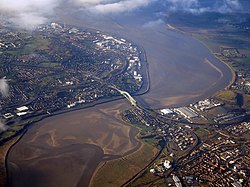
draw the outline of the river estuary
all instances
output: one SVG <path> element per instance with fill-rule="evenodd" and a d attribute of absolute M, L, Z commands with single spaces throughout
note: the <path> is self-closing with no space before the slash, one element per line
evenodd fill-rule
<path fill-rule="evenodd" d="M 37 187 L 44 186 L 48 187 L 67 186 L 88 186 L 89 181 L 93 173 L 97 167 L 103 160 L 114 159 L 130 153 L 136 150 L 140 145 L 135 137 L 139 130 L 124 123 L 120 118 L 120 112 L 129 107 L 129 103 L 124 99 L 101 104 L 94 107 L 49 118 L 34 125 L 10 151 L 8 156 L 9 186 L 18 187 L 30 186 Z M 207 97 L 224 88 L 230 83 L 232 76 L 230 69 L 224 64 L 218 61 L 202 43 L 189 35 L 170 30 L 165 23 L 159 22 L 145 18 L 129 22 L 126 20 L 119 20 L 108 18 L 100 21 L 86 20 L 76 17 L 76 13 L 72 13 L 72 15 L 67 17 L 67 22 L 76 25 L 91 28 L 118 35 L 130 40 L 139 45 L 144 47 L 147 57 L 149 67 L 150 89 L 146 94 L 136 97 L 141 102 L 153 108 L 162 108 L 176 106 L 183 106 Z M 65 16 L 60 12 L 61 17 Z M 207 64 L 207 59 L 211 62 Z"/>

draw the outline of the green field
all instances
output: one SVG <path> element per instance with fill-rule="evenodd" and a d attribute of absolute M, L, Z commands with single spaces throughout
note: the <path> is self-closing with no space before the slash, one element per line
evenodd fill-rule
<path fill-rule="evenodd" d="M 60 63 L 50 62 L 46 62 L 39 64 L 40 66 L 45 67 L 59 67 L 60 65 Z"/>
<path fill-rule="evenodd" d="M 152 158 L 158 150 L 155 148 L 147 144 L 143 144 L 141 149 L 130 155 L 129 155 L 117 160 L 108 161 L 104 166 L 99 169 L 93 179 L 91 186 L 114 187 L 120 186 L 126 181 L 129 179 L 144 167 Z"/>
<path fill-rule="evenodd" d="M 210 131 L 204 128 L 199 128 L 201 127 L 197 128 L 194 132 L 199 138 L 203 139 L 207 137 L 208 134 L 209 136 L 210 132 Z"/>
<path fill-rule="evenodd" d="M 10 54 L 13 55 L 27 55 L 33 52 L 38 51 L 48 51 L 49 49 L 50 42 L 49 39 L 44 38 L 41 36 L 33 36 L 35 37 L 30 39 L 28 43 L 25 44 L 21 49 L 17 50 L 10 50 L 6 52 Z"/>

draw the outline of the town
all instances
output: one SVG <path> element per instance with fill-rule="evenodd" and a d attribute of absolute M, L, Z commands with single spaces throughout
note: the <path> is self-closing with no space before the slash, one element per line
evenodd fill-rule
<path fill-rule="evenodd" d="M 46 117 L 61 113 L 94 105 L 98 103 L 105 102 L 124 96 L 131 104 L 131 108 L 121 113 L 122 120 L 139 128 L 141 140 L 157 148 L 159 152 L 147 166 L 138 173 L 139 175 L 125 185 L 133 187 L 133 182 L 142 178 L 145 183 L 151 184 L 153 180 L 168 186 L 236 186 L 247 186 L 249 182 L 250 149 L 249 134 L 250 130 L 249 111 L 235 105 L 233 101 L 225 99 L 225 93 L 207 98 L 184 107 L 154 109 L 144 107 L 132 97 L 136 94 L 146 92 L 148 85 L 147 64 L 144 49 L 123 38 L 88 29 L 81 29 L 56 23 L 41 26 L 32 33 L 21 31 L 14 31 L 6 27 L 0 28 L 0 74 L 8 83 L 10 87 L 8 96 L 0 98 L 0 112 L 3 123 L 7 126 L 1 130 L 0 142 L 4 143 L 26 128 L 30 124 L 34 123 Z M 227 98 L 232 89 L 249 95 L 249 76 L 241 67 L 237 72 L 236 80 L 230 86 L 230 90 L 225 90 Z M 246 58 L 236 49 L 223 47 L 217 57 L 226 61 L 231 58 Z"/>
<path fill-rule="evenodd" d="M 0 98 L 1 112 L 2 120 L 8 127 L 7 131 L 1 130 L 1 141 L 8 137 L 15 135 L 15 132 L 25 127 L 25 125 L 39 119 L 39 118 L 57 113 L 86 107 L 101 102 L 106 102 L 115 98 L 121 97 L 118 91 L 109 86 L 113 85 L 132 94 L 145 92 L 147 88 L 147 68 L 145 55 L 143 49 L 124 39 L 106 34 L 99 31 L 86 29 L 81 29 L 56 23 L 52 23 L 47 25 L 39 26 L 36 30 L 32 32 L 17 30 L 14 31 L 7 27 L 1 27 L 0 32 L 0 77 L 2 77 L 9 83 L 9 95 Z"/>
<path fill-rule="evenodd" d="M 159 147 L 160 153 L 154 158 L 154 162 L 145 169 L 139 172 L 144 173 L 141 180 L 151 182 L 157 180 L 162 181 L 169 186 L 197 186 L 201 185 L 216 186 L 247 186 L 249 179 L 249 170 L 250 160 L 249 156 L 250 150 L 249 137 L 250 127 L 250 123 L 246 113 L 236 114 L 229 114 L 224 112 L 224 114 L 217 113 L 218 110 L 222 110 L 225 104 L 220 102 L 214 98 L 210 98 L 194 103 L 187 107 L 175 108 L 170 108 L 158 110 L 145 109 L 137 103 L 137 105 L 128 110 L 123 112 L 123 120 L 129 123 L 133 124 L 141 129 L 140 138 L 149 144 Z M 132 185 L 139 177 L 127 184 Z M 218 121 L 219 117 L 222 120 Z"/>

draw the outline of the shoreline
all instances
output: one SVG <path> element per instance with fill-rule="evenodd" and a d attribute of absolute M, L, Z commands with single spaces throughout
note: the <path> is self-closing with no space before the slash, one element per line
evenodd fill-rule
<path fill-rule="evenodd" d="M 135 137 L 136 141 L 137 139 L 138 144 L 137 146 L 123 155 L 118 158 L 112 159 L 105 161 L 100 162 L 100 163 L 93 173 L 89 181 L 89 187 L 91 187 L 91 186 L 93 182 L 93 180 L 96 175 L 101 168 L 105 167 L 105 165 L 113 161 L 117 161 L 131 155 L 135 154 L 140 151 L 145 143 L 145 142 L 141 141 L 143 140 L 139 138 L 140 132 L 141 131 L 139 127 L 134 126 L 126 122 L 125 123 L 126 125 L 132 127 L 130 128 L 134 128 L 137 129 L 137 133 Z"/>
<path fill-rule="evenodd" d="M 232 78 L 228 86 L 225 88 L 223 89 L 229 89 L 236 80 L 236 73 L 232 67 L 227 63 L 218 57 L 217 58 L 216 53 L 212 53 L 215 55 L 215 59 L 216 58 L 221 62 L 227 66 L 229 66 L 227 67 L 231 70 L 232 76 Z"/>
<path fill-rule="evenodd" d="M 57 112 L 54 114 L 42 117 L 41 119 L 35 122 L 33 122 L 26 128 L 28 129 L 24 128 L 24 131 L 26 132 L 21 133 L 22 135 L 21 137 L 23 137 L 29 129 L 30 128 L 31 128 L 35 125 L 40 121 L 66 113 L 68 113 L 76 111 L 80 111 L 80 110 L 89 108 L 94 107 L 101 104 L 107 103 L 118 100 L 123 99 L 125 98 L 122 96 L 118 96 L 114 98 L 99 99 L 101 100 L 90 104 L 87 104 L 87 106 L 77 107 L 74 108 L 66 111 L 67 110 L 64 110 Z M 129 153 L 130 151 L 124 155 L 119 158 L 117 158 L 106 161 L 98 166 L 95 170 L 91 177 L 89 184 L 90 185 L 94 177 L 100 168 L 102 168 L 107 163 L 111 161 L 118 160 L 125 157 L 129 155 L 132 155 L 141 150 L 142 148 L 143 143 L 141 139 L 138 138 L 139 134 L 140 131 L 139 130 L 135 138 L 140 142 L 140 146 L 135 149 L 132 153 Z M 138 96 L 142 95 L 146 93 L 150 90 L 149 68 L 149 65 L 147 61 L 146 62 L 145 67 L 147 71 L 146 70 L 146 74 L 148 77 L 148 81 L 145 92 L 142 89 L 141 93 L 139 89 L 138 93 L 132 94 L 134 96 Z M 203 44 L 211 53 L 217 59 L 222 63 L 226 65 L 230 70 L 232 72 L 233 72 L 229 65 L 218 58 L 212 52 L 202 41 L 198 39 L 191 35 L 191 37 Z M 10 151 L 21 139 L 20 137 L 19 140 L 8 150 L 8 155 Z M 229 84 L 226 88 L 230 86 L 234 81 L 234 79 L 233 79 L 235 76 L 234 77 L 232 73 L 232 77 L 233 77 Z M 190 35 L 190 33 L 186 33 L 182 31 L 177 30 L 176 32 L 183 32 L 181 33 L 186 34 Z M 146 57 L 146 53 L 144 50 L 145 55 Z M 128 125 L 133 127 L 135 126 L 130 125 Z M 213 95 L 217 93 L 218 91 L 217 92 L 213 94 Z M 7 164 L 7 160 L 6 158 L 6 162 Z M 215 66 L 212 62 L 211 63 Z M 138 128 L 139 127 L 134 127 L 136 128 Z M 199 98 L 198 96 L 197 99 Z"/>
<path fill-rule="evenodd" d="M 19 143 L 19 142 L 26 133 L 27 132 L 27 128 L 24 133 L 23 133 L 18 137 L 17 135 L 17 140 L 16 138 L 15 142 L 13 142 L 9 148 L 6 153 L 5 162 L 4 160 L 6 175 L 6 180 L 5 178 L 6 183 L 6 187 L 8 187 L 10 182 L 9 181 L 9 174 L 8 169 L 9 171 L 8 162 L 8 157 L 13 147 Z M 9 141 L 14 140 L 15 136 L 14 138 Z"/>
<path fill-rule="evenodd" d="M 212 55 L 221 63 L 227 66 L 227 67 L 231 72 L 232 78 L 226 87 L 222 89 L 227 89 L 234 83 L 236 78 L 236 74 L 233 68 L 227 63 L 215 55 L 218 54 L 218 53 L 213 52 L 212 49 L 210 49 L 206 43 L 200 39 L 195 37 L 191 32 L 187 32 L 180 29 L 179 29 L 171 24 L 170 23 L 166 23 L 169 28 L 170 29 L 175 32 L 179 32 L 183 34 L 186 34 L 190 36 L 194 39 L 198 41 L 209 50 Z M 211 64 L 217 68 L 222 72 L 220 68 L 219 68 L 210 61 Z M 211 96 L 213 96 L 217 93 L 220 91 L 218 91 Z"/>
<path fill-rule="evenodd" d="M 231 79 L 226 87 L 218 91 L 217 91 L 210 96 L 208 97 L 211 97 L 215 95 L 222 90 L 227 89 L 235 82 L 235 78 L 236 78 L 235 72 L 231 66 L 218 57 L 216 55 L 203 41 L 193 36 L 192 33 L 189 33 L 178 29 L 169 24 L 167 24 L 168 27 L 175 32 L 179 32 L 183 34 L 186 34 L 197 40 L 204 45 L 217 60 L 221 63 L 225 65 L 230 69 L 232 77 L 232 79 Z M 114 159 L 100 163 L 100 165 L 98 166 L 93 174 L 89 183 L 89 186 L 91 187 L 92 182 L 93 184 L 93 179 L 101 168 L 104 167 L 105 167 L 105 165 L 111 161 L 119 160 L 120 159 L 126 157 L 126 155 L 125 155 L 120 158 Z M 212 85 L 210 86 L 214 86 L 224 75 L 221 69 L 219 68 L 213 63 L 207 59 L 205 59 L 206 63 L 220 73 L 220 78 Z M 147 144 L 141 139 L 140 138 L 141 145 L 139 149 L 134 152 L 129 155 L 131 155 L 135 154 L 141 150 L 144 144 Z M 139 134 L 139 132 L 137 135 L 137 139 Z M 138 94 L 141 95 L 143 94 Z M 135 127 L 138 128 L 140 127 Z"/>
<path fill-rule="evenodd" d="M 192 33 L 189 33 L 193 38 L 201 42 L 211 53 L 218 61 L 227 66 L 227 67 L 231 72 L 232 78 L 229 83 L 224 89 L 228 89 L 235 81 L 236 77 L 236 74 L 233 68 L 227 63 L 215 55 L 218 53 L 213 52 L 212 49 L 209 48 L 207 44 L 203 41 L 199 39 L 192 35 Z M 216 94 L 215 92 L 214 96 Z"/>
<path fill-rule="evenodd" d="M 5 177 L 0 179 L 2 179 L 2 181 L 0 181 L 0 186 L 8 186 L 8 174 L 7 159 L 12 148 L 13 147 L 19 142 L 25 133 L 21 135 L 18 135 L 13 138 L 7 142 L 6 143 L 6 144 L 1 145 L 1 156 L 2 158 L 1 163 L 3 164 L 1 169 L 3 169 L 2 173 L 6 175 L 0 177 Z"/>
<path fill-rule="evenodd" d="M 142 144 L 142 143 L 139 138 L 139 128 L 136 127 L 125 122 L 121 119 L 120 119 L 122 123 L 121 122 L 121 126 L 127 126 L 128 129 L 130 129 L 129 132 L 129 140 L 131 143 L 132 149 L 127 150 L 124 154 L 120 155 L 115 155 L 113 156 L 108 153 L 107 154 L 108 157 L 105 156 L 105 148 L 103 149 L 103 147 L 97 144 L 87 143 L 87 144 L 96 146 L 98 147 L 104 151 L 104 155 L 102 158 L 101 162 L 110 161 L 123 158 L 124 157 L 132 154 L 141 148 Z M 43 120 L 47 120 L 52 121 L 54 120 L 52 116 L 50 117 L 52 118 L 47 118 L 43 119 L 38 122 L 34 122 L 31 127 L 36 127 L 36 125 L 41 125 Z M 22 138 L 18 138 L 20 139 L 8 150 L 8 157 L 13 149 L 14 146 L 22 140 Z M 6 168 L 10 169 L 10 163 L 8 158 L 5 161 Z M 82 184 L 81 180 L 82 181 L 86 181 L 86 177 L 84 180 L 82 179 L 78 181 L 78 184 Z M 22 135 L 22 137 L 28 133 L 28 130 L 26 130 Z M 74 111 L 74 113 L 76 112 L 80 115 L 81 111 Z M 8 177 L 7 175 L 7 180 L 10 179 L 10 174 Z M 120 102 L 115 102 L 119 105 Z M 95 172 L 96 171 L 96 167 L 93 171 Z M 8 183 L 9 185 L 11 181 L 8 181 Z M 48 123 L 48 122 L 49 121 L 45 122 Z M 84 173 L 83 174 L 85 177 Z M 99 110 L 98 108 L 97 110 Z"/>
<path fill-rule="evenodd" d="M 122 96 L 116 96 L 112 98 L 104 98 L 92 103 L 87 103 L 86 105 L 80 106 L 70 109 L 63 109 L 60 111 L 56 112 L 53 114 L 46 114 L 41 116 L 40 119 L 31 122 L 26 125 L 21 129 L 13 136 L 8 138 L 7 139 L 2 141 L 1 144 L 3 145 L 10 141 L 14 139 L 15 137 L 20 136 L 16 142 L 7 150 L 5 161 L 4 163 L 6 172 L 6 182 L 9 187 L 8 183 L 9 183 L 8 177 L 9 179 L 8 172 L 8 162 L 7 164 L 9 154 L 14 146 L 18 143 L 27 132 L 28 130 L 40 122 L 46 119 L 52 118 L 62 114 L 69 113 L 86 109 L 90 108 L 107 103 L 112 102 L 123 99 L 126 99 Z M 149 73 L 148 64 L 146 56 L 146 52 L 143 47 L 135 45 L 142 51 L 140 55 L 144 55 L 141 57 L 143 62 L 142 69 L 142 74 L 146 76 L 146 80 L 143 84 L 142 88 L 137 92 L 131 95 L 135 96 L 139 96 L 142 95 L 146 93 L 150 90 L 150 86 Z M 140 129 L 136 128 L 138 130 L 136 137 L 137 142 L 138 144 L 134 149 L 129 151 L 124 155 L 116 159 L 119 159 L 125 156 L 132 154 L 138 150 L 142 146 L 142 142 L 138 139 L 139 134 L 139 130 Z M 131 125 L 127 125 L 133 128 L 135 128 Z"/>
<path fill-rule="evenodd" d="M 123 95 L 119 95 L 108 98 L 100 98 L 99 100 L 88 103 L 81 104 L 69 109 L 68 108 L 64 108 L 60 109 L 51 114 L 45 113 L 37 116 L 42 118 L 34 122 L 32 121 L 27 124 L 27 128 L 26 125 L 15 134 L 12 136 L 0 141 L 0 146 L 5 144 L 7 142 L 26 131 L 33 124 L 50 117 L 52 117 L 66 113 L 67 113 L 88 108 L 94 107 L 98 105 L 123 99 L 125 99 Z M 140 54 L 140 58 L 142 62 L 142 74 L 145 79 L 143 82 L 142 86 L 136 93 L 130 94 L 133 96 L 139 96 L 148 93 L 150 90 L 150 83 L 149 70 L 149 66 L 145 49 L 141 46 L 134 44 L 137 48 L 139 48 L 141 52 Z M 95 32 L 100 31 L 96 29 L 82 27 L 82 29 L 90 30 Z M 31 117 L 27 119 L 31 119 L 35 117 Z M 132 41 L 128 40 L 132 43 L 134 43 Z M 113 35 L 116 36 L 117 38 L 117 35 Z"/>

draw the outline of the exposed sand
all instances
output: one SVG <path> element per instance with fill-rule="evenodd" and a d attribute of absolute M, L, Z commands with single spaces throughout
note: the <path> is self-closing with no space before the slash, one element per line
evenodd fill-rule
<path fill-rule="evenodd" d="M 8 158 L 11 186 L 16 186 L 20 187 L 25 186 L 44 186 L 48 187 L 61 186 L 87 186 L 90 178 L 98 164 L 104 159 L 106 160 L 116 158 L 125 154 L 130 153 L 137 149 L 139 144 L 135 139 L 136 129 L 126 125 L 119 119 L 119 112 L 130 105 L 124 105 L 124 100 L 118 101 L 102 104 L 95 107 L 50 118 L 31 128 L 28 132 L 21 140 L 11 151 Z M 67 19 L 66 23 L 88 27 L 116 34 L 128 39 L 145 48 L 149 64 L 150 90 L 147 94 L 140 96 L 140 100 L 146 102 L 150 107 L 157 108 L 185 105 L 204 98 L 227 86 L 232 78 L 231 70 L 224 64 L 218 61 L 202 43 L 184 34 L 169 30 L 165 24 L 156 26 L 152 28 L 147 28 L 142 25 L 148 21 L 137 17 L 127 18 L 128 22 L 126 20 L 119 21 L 107 18 L 97 20 L 91 19 L 87 16 L 79 13 L 70 15 L 68 11 L 62 11 L 61 15 Z M 211 63 L 203 63 L 207 59 Z"/>
<path fill-rule="evenodd" d="M 138 130 L 127 125 L 119 119 L 119 111 L 122 107 L 124 109 L 129 106 L 118 101 L 113 102 L 84 110 L 69 113 L 53 117 L 45 120 L 36 125 L 31 129 L 27 133 L 11 151 L 8 159 L 9 163 L 9 176 L 10 186 L 44 186 L 48 187 L 61 186 L 69 187 L 72 186 L 87 186 L 87 185 L 92 174 L 98 165 L 103 159 L 107 160 L 120 157 L 137 149 L 140 144 L 135 138 Z"/>

